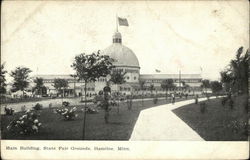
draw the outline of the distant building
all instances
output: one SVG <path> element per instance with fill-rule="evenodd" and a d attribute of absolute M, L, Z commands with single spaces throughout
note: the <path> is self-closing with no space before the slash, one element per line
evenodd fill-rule
<path fill-rule="evenodd" d="M 122 38 L 121 33 L 115 32 L 112 38 L 113 42 L 112 45 L 101 51 L 101 55 L 102 54 L 108 55 L 115 60 L 114 65 L 115 66 L 114 70 L 118 70 L 126 73 L 125 76 L 126 83 L 119 85 L 111 85 L 112 91 L 118 91 L 124 94 L 132 94 L 130 93 L 136 94 L 140 92 L 139 82 L 140 80 L 145 81 L 145 85 L 147 88 L 151 85 L 154 85 L 155 92 L 164 92 L 161 86 L 162 81 L 168 79 L 173 79 L 174 83 L 177 87 L 177 91 L 181 89 L 183 81 L 184 83 L 189 86 L 189 92 L 200 91 L 201 81 L 202 79 L 201 74 L 140 74 L 140 67 L 138 59 L 135 53 L 130 49 L 122 44 Z M 53 84 L 55 78 L 66 79 L 69 83 L 69 87 L 64 91 L 68 95 L 74 95 L 74 93 L 79 96 L 81 96 L 84 90 L 84 82 L 80 82 L 75 79 L 69 75 L 38 75 L 32 78 L 39 77 L 44 78 L 44 83 L 47 90 L 47 94 L 56 94 L 57 92 L 54 87 Z M 106 77 L 102 77 L 95 82 L 87 84 L 87 94 L 90 95 L 97 94 L 106 84 Z"/>

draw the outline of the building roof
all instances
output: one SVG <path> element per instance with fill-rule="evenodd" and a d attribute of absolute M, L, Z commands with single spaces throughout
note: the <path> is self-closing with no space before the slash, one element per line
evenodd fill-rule
<path fill-rule="evenodd" d="M 140 79 L 179 79 L 179 74 L 141 74 L 140 77 Z M 181 74 L 181 79 L 202 79 L 201 74 Z"/>
<path fill-rule="evenodd" d="M 140 79 L 177 79 L 179 78 L 179 74 L 141 74 L 140 77 Z M 39 77 L 45 79 L 53 79 L 57 78 L 66 79 L 75 79 L 69 75 L 52 75 L 48 74 L 50 75 L 34 75 L 33 78 Z M 184 79 L 202 79 L 201 74 L 181 74 L 181 78 Z"/>
<path fill-rule="evenodd" d="M 69 75 L 64 74 L 66 75 L 53 75 L 49 74 L 47 75 L 35 75 L 31 78 L 36 78 L 37 77 L 45 79 L 54 79 L 58 78 L 63 79 L 75 79 Z"/>
<path fill-rule="evenodd" d="M 135 54 L 132 50 L 125 46 L 119 43 L 113 43 L 112 45 L 102 51 L 102 53 L 109 56 L 115 60 L 115 62 L 113 64 L 116 66 L 127 66 L 138 67 L 139 69 L 139 62 Z"/>

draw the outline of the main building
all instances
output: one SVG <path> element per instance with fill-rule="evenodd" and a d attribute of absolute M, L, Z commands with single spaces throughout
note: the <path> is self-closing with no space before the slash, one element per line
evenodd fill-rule
<path fill-rule="evenodd" d="M 172 79 L 177 87 L 177 91 L 182 88 L 182 83 L 185 82 L 185 84 L 189 86 L 188 88 L 188 92 L 194 92 L 200 90 L 201 82 L 202 79 L 201 74 L 144 74 L 140 74 L 140 66 L 139 61 L 135 53 L 129 48 L 122 44 L 122 36 L 120 32 L 116 31 L 113 36 L 111 45 L 105 49 L 101 51 L 101 54 L 108 55 L 116 61 L 112 64 L 116 67 L 114 69 L 126 73 L 125 76 L 126 83 L 118 85 L 112 84 L 111 87 L 113 91 L 118 91 L 124 94 L 140 94 L 140 88 L 139 81 L 145 81 L 145 88 L 148 88 L 146 92 L 143 93 L 151 92 L 149 90 L 149 86 L 154 86 L 154 92 L 160 93 L 164 91 L 161 87 L 162 81 L 168 79 Z M 67 89 L 65 89 L 65 95 L 76 95 L 81 96 L 84 90 L 84 83 L 78 81 L 74 78 L 69 75 L 38 75 L 32 78 L 38 77 L 43 78 L 46 89 L 46 93 L 49 95 L 56 94 L 57 92 L 53 85 L 54 79 L 57 78 L 65 79 L 68 81 L 69 85 Z M 106 85 L 106 77 L 97 80 L 96 82 L 90 83 L 87 86 L 87 95 L 91 95 L 96 94 Z"/>

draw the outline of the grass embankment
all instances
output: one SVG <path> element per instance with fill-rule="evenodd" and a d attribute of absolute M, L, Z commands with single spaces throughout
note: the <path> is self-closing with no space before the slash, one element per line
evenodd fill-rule
<path fill-rule="evenodd" d="M 205 102 L 207 106 L 205 113 L 201 113 L 199 104 L 192 104 L 181 107 L 172 111 L 180 118 L 194 130 L 203 138 L 208 141 L 243 141 L 247 140 L 247 129 L 249 129 L 247 125 L 248 123 L 248 113 L 245 108 L 244 103 L 244 99 L 241 95 L 240 97 L 233 97 L 234 103 L 234 107 L 235 108 L 231 109 L 227 102 L 224 106 L 221 103 L 221 98 L 210 100 Z"/>
<path fill-rule="evenodd" d="M 126 103 L 121 103 L 119 108 L 120 108 L 119 114 L 117 114 L 117 107 L 112 107 L 110 114 L 109 124 L 105 124 L 104 119 L 104 111 L 100 109 L 98 114 L 87 114 L 86 121 L 86 125 L 85 140 L 127 140 L 129 139 L 141 110 L 160 105 L 170 103 L 170 100 L 166 101 L 167 100 L 163 99 L 158 101 L 155 105 L 152 100 L 144 101 L 144 105 L 143 107 L 141 101 L 133 102 L 132 110 L 128 110 Z M 58 114 L 53 113 L 53 108 L 44 108 L 43 110 L 39 111 L 40 113 L 39 121 L 42 123 L 42 127 L 38 133 L 34 135 L 21 135 L 10 132 L 6 129 L 7 125 L 14 119 L 20 117 L 23 113 L 19 112 L 11 116 L 1 115 L 1 123 L 2 139 L 16 139 L 39 140 L 81 140 L 82 136 L 83 117 L 83 113 L 81 110 L 83 107 L 83 105 L 77 107 L 77 111 L 78 117 L 71 121 L 66 121 Z M 177 101 L 183 100 L 185 99 L 177 99 Z"/>

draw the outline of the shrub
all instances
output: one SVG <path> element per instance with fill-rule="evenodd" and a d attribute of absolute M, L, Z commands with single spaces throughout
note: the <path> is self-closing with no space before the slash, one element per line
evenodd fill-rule
<path fill-rule="evenodd" d="M 75 107 L 71 109 L 65 108 L 61 109 L 57 109 L 56 108 L 55 113 L 57 113 L 63 116 L 64 120 L 72 120 L 79 115 L 76 114 L 76 109 L 77 111 L 76 107 Z"/>
<path fill-rule="evenodd" d="M 113 106 L 117 106 L 118 104 L 115 99 L 113 99 L 110 101 L 110 105 Z"/>
<path fill-rule="evenodd" d="M 26 106 L 24 104 L 21 108 L 21 112 L 25 112 L 26 110 Z"/>
<path fill-rule="evenodd" d="M 196 96 L 195 100 L 195 104 L 198 104 L 198 98 Z"/>
<path fill-rule="evenodd" d="M 237 133 L 240 131 L 243 131 L 243 134 L 248 135 L 248 123 L 243 121 L 238 120 L 234 120 L 230 122 L 228 122 L 230 123 L 226 126 L 232 130 L 232 132 Z"/>
<path fill-rule="evenodd" d="M 40 123 L 38 119 L 37 119 L 39 115 L 29 110 L 25 112 L 25 114 L 21 116 L 18 120 L 14 120 L 10 122 L 10 123 L 7 127 L 7 129 L 13 132 L 20 134 L 33 134 L 38 133 L 40 126 L 41 128 L 42 123 Z"/>
<path fill-rule="evenodd" d="M 6 110 L 4 110 L 6 115 L 13 115 L 14 111 L 15 110 L 9 107 L 5 107 L 4 109 Z"/>
<path fill-rule="evenodd" d="M 96 109 L 92 107 L 87 107 L 86 109 L 86 113 L 93 114 L 99 113 L 100 112 Z"/>
<path fill-rule="evenodd" d="M 42 110 L 43 106 L 41 104 L 37 103 L 34 107 L 31 107 L 35 110 Z"/>
<path fill-rule="evenodd" d="M 234 107 L 234 101 L 231 99 L 229 99 L 229 105 L 232 110 Z"/>
<path fill-rule="evenodd" d="M 128 96 L 127 99 L 127 104 L 128 110 L 131 110 L 132 108 L 132 97 Z"/>
<path fill-rule="evenodd" d="M 52 107 L 52 103 L 49 103 L 49 109 L 53 108 Z"/>
<path fill-rule="evenodd" d="M 201 102 L 200 105 L 200 111 L 201 113 L 205 113 L 206 109 L 206 103 L 205 102 Z"/>
<path fill-rule="evenodd" d="M 225 97 L 223 98 L 222 98 L 221 102 L 222 106 L 226 106 L 225 105 L 227 101 L 227 98 Z"/>
<path fill-rule="evenodd" d="M 63 101 L 62 104 L 63 106 L 67 107 L 71 104 L 67 101 Z"/>
<path fill-rule="evenodd" d="M 157 96 L 156 98 L 153 99 L 153 103 L 156 104 L 157 104 L 158 100 Z"/>
<path fill-rule="evenodd" d="M 206 96 L 208 101 L 209 99 L 210 101 L 210 96 L 209 95 Z"/>

